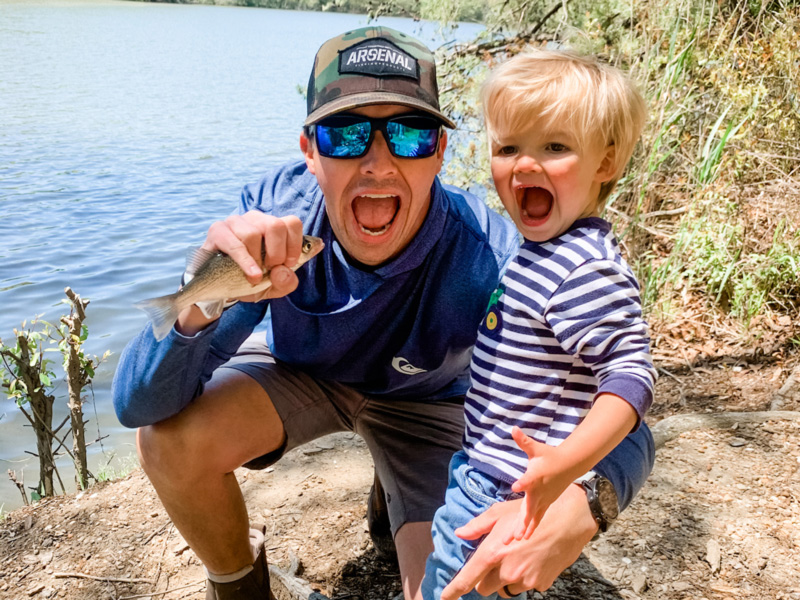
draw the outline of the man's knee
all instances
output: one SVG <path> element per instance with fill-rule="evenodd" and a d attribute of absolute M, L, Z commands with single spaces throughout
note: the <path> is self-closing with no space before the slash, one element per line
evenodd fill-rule
<path fill-rule="evenodd" d="M 141 465 L 147 474 L 166 474 L 173 480 L 191 480 L 209 475 L 229 473 L 247 462 L 280 449 L 285 443 L 285 433 L 281 419 L 265 392 L 247 376 L 239 373 L 227 373 L 214 379 L 206 388 L 205 393 L 178 414 L 161 422 L 140 428 L 137 433 L 137 445 Z"/>
<path fill-rule="evenodd" d="M 181 479 L 192 479 L 197 475 L 219 471 L 228 472 L 240 465 L 222 465 L 220 455 L 214 448 L 220 441 L 214 437 L 213 424 L 184 413 L 181 413 L 169 419 L 137 430 L 137 447 L 140 463 L 144 471 L 151 477 L 155 474 L 165 475 L 174 481 Z"/>
<path fill-rule="evenodd" d="M 194 462 L 201 460 L 200 454 L 191 442 L 191 437 L 179 427 L 174 426 L 169 420 L 164 422 L 139 428 L 137 432 L 137 449 L 140 463 L 144 471 L 150 476 L 161 473 L 172 477 L 178 474 L 186 474 L 192 471 Z"/>

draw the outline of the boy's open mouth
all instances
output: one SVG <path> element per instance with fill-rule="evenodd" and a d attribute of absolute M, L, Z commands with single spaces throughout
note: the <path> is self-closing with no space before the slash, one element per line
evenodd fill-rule
<path fill-rule="evenodd" d="M 399 210 L 400 200 L 398 196 L 387 194 L 364 194 L 354 198 L 352 205 L 353 214 L 362 232 L 371 236 L 380 236 L 389 230 Z"/>
<path fill-rule="evenodd" d="M 520 189 L 521 195 L 521 215 L 524 222 L 538 223 L 546 219 L 552 209 L 553 203 L 553 197 L 552 193 L 545 189 L 540 187 L 526 187 Z"/>

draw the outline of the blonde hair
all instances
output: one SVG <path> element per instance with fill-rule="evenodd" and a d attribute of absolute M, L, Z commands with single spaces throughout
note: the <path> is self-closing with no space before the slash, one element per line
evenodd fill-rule
<path fill-rule="evenodd" d="M 501 65 L 490 74 L 483 86 L 481 95 L 485 120 L 490 141 L 497 141 L 497 134 L 524 131 L 537 124 L 548 129 L 566 129 L 575 136 L 582 149 L 598 145 L 602 148 L 613 145 L 613 178 L 602 185 L 597 203 L 602 206 L 624 171 L 642 131 L 646 118 L 645 102 L 633 83 L 618 69 L 598 62 L 595 58 L 565 51 L 530 50 L 516 56 Z"/>

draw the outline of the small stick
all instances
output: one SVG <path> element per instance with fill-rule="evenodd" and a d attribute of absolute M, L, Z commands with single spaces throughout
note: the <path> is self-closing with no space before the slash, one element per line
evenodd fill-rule
<path fill-rule="evenodd" d="M 175 588 L 168 589 L 160 592 L 152 592 L 141 594 L 121 597 L 117 600 L 130 600 L 140 598 L 145 598 L 162 595 L 196 586 L 204 582 L 206 580 L 202 579 L 193 583 L 179 587 Z"/>
<path fill-rule="evenodd" d="M 152 579 L 134 578 L 123 578 L 101 577 L 80 573 L 62 572 L 53 573 L 53 577 L 58 578 L 82 578 L 105 582 L 130 583 L 154 583 Z"/>
<path fill-rule="evenodd" d="M 16 478 L 16 472 L 9 469 L 8 472 L 8 476 L 18 489 L 23 497 L 24 505 L 28 507 L 29 503 L 24 487 L 24 474 L 23 477 L 23 481 L 19 482 Z"/>
<path fill-rule="evenodd" d="M 148 544 L 152 539 L 158 535 L 163 532 L 163 531 L 171 522 L 172 521 L 168 521 L 165 523 L 148 537 L 147 539 L 143 541 L 141 545 L 143 546 Z"/>
<path fill-rule="evenodd" d="M 659 367 L 658 366 L 657 370 L 665 375 L 669 376 L 677 382 L 682 386 L 684 383 L 682 380 L 670 372 L 663 368 Z"/>

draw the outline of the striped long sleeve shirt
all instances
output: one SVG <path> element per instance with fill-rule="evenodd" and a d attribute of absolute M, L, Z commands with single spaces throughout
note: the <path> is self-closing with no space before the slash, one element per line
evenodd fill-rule
<path fill-rule="evenodd" d="M 504 481 L 513 482 L 526 471 L 528 458 L 510 436 L 514 424 L 535 440 L 557 446 L 579 425 L 599 393 L 613 393 L 631 404 L 641 420 L 652 401 L 656 373 L 650 358 L 647 326 L 642 317 L 638 282 L 622 257 L 608 222 L 595 217 L 579 220 L 560 237 L 541 243 L 526 241 L 506 271 L 481 323 L 471 362 L 471 386 L 466 396 L 464 448 L 474 466 Z"/>

